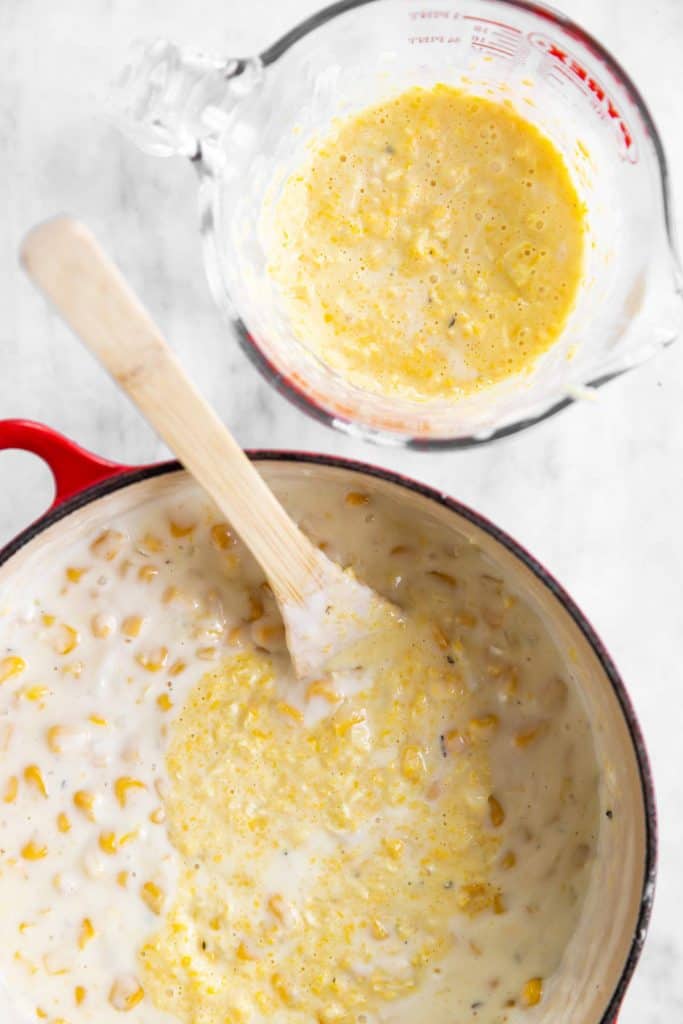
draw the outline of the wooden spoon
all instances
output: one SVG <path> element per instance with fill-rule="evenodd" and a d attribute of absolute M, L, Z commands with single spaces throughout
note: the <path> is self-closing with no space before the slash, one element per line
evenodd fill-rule
<path fill-rule="evenodd" d="M 371 590 L 322 554 L 293 522 L 219 418 L 190 381 L 154 323 L 91 234 L 81 223 L 62 216 L 38 225 L 25 237 L 20 254 L 26 271 L 92 353 L 96 355 L 190 473 L 207 492 L 261 565 L 273 590 L 285 624 L 288 646 L 297 674 L 306 679 L 324 672 L 330 661 L 357 644 L 392 607 Z"/>

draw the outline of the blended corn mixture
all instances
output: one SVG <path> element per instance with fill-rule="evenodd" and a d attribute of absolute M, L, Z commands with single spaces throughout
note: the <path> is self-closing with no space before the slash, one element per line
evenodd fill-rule
<path fill-rule="evenodd" d="M 323 489 L 305 481 L 274 486 L 280 498 L 320 547 L 406 611 L 406 623 L 386 645 L 372 645 L 368 661 L 305 686 L 292 677 L 276 604 L 257 567 L 192 482 L 176 476 L 155 483 L 158 494 L 64 547 L 0 589 L 0 976 L 25 1019 L 67 1024 L 165 1024 L 433 1024 L 492 1024 L 535 1019 L 583 907 L 598 832 L 598 775 L 590 731 L 571 676 L 537 617 L 472 543 L 393 501 L 327 481 Z"/>
<path fill-rule="evenodd" d="M 574 302 L 582 274 L 585 212 L 559 150 L 508 103 L 480 98 L 444 84 L 428 89 L 415 87 L 393 99 L 338 122 L 329 136 L 315 145 L 305 164 L 284 183 L 269 230 L 269 266 L 296 336 L 318 356 L 352 383 L 370 392 L 416 400 L 455 399 L 530 369 L 561 334 Z"/>

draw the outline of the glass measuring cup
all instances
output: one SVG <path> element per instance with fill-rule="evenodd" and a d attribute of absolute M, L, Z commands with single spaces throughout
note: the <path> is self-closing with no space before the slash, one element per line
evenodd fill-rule
<path fill-rule="evenodd" d="M 213 292 L 248 355 L 275 386 L 307 412 L 329 424 L 366 439 L 428 447 L 470 445 L 516 431 L 547 416 L 642 361 L 675 339 L 683 313 L 683 277 L 677 256 L 664 151 L 653 118 L 633 82 L 608 52 L 576 24 L 540 4 L 518 0 L 445 0 L 431 4 L 417 0 L 341 0 L 297 26 L 258 56 L 242 59 L 209 58 L 161 41 L 142 49 L 121 77 L 122 125 L 142 148 L 157 155 L 183 154 L 192 160 L 200 173 L 200 221 L 208 275 Z M 292 332 L 278 292 L 267 271 L 268 218 L 285 178 L 303 162 L 310 141 L 323 134 L 335 117 L 361 109 L 415 85 L 429 86 L 441 81 L 484 96 L 511 100 L 523 116 L 540 127 L 562 152 L 587 211 L 587 238 L 584 274 L 575 307 L 560 338 L 528 373 L 455 401 L 418 402 L 372 394 L 354 386 L 321 361 Z"/>

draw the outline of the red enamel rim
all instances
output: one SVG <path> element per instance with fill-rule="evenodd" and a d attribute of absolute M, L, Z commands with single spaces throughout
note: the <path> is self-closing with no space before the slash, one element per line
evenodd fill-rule
<path fill-rule="evenodd" d="M 615 693 L 626 723 L 637 759 L 645 811 L 646 847 L 640 909 L 630 949 L 618 983 L 599 1024 L 616 1024 L 617 1014 L 643 948 L 653 903 L 657 860 L 657 814 L 651 770 L 642 733 L 623 681 L 603 643 L 585 616 L 559 582 L 524 548 L 485 517 L 443 493 L 409 478 L 373 465 L 334 456 L 292 451 L 257 450 L 246 453 L 255 461 L 286 462 L 340 468 L 396 484 L 441 505 L 485 532 L 523 563 L 544 585 L 572 618 L 595 653 Z M 91 502 L 143 480 L 182 471 L 183 467 L 176 461 L 134 467 L 105 460 L 87 451 L 65 436 L 41 424 L 26 420 L 0 420 L 0 450 L 13 448 L 31 452 L 43 458 L 51 470 L 55 481 L 55 497 L 47 512 L 0 550 L 0 567 L 43 531 Z"/>

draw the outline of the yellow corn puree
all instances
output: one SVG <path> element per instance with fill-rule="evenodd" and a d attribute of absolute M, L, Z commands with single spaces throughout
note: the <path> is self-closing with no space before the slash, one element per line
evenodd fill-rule
<path fill-rule="evenodd" d="M 530 1019 L 543 1002 L 579 917 L 592 870 L 598 816 L 597 771 L 589 727 L 571 675 L 538 618 L 472 544 L 386 498 L 328 483 L 323 491 L 306 481 L 279 486 L 279 496 L 320 547 L 402 608 L 405 621 L 355 654 L 352 666 L 304 684 L 293 678 L 275 601 L 251 559 L 192 482 L 154 481 L 156 499 L 93 525 L 80 540 L 33 562 L 0 596 L 0 975 L 25 1018 L 60 1024 L 179 1024 L 450 1024 L 496 1024 Z"/>
<path fill-rule="evenodd" d="M 585 212 L 562 157 L 551 141 L 506 102 L 493 101 L 441 84 L 429 89 L 413 88 L 386 102 L 339 121 L 326 139 L 315 144 L 305 163 L 286 180 L 276 206 L 269 243 L 270 269 L 297 337 L 352 384 L 373 392 L 415 400 L 456 399 L 528 370 L 561 334 L 574 303 L 582 273 Z"/>

